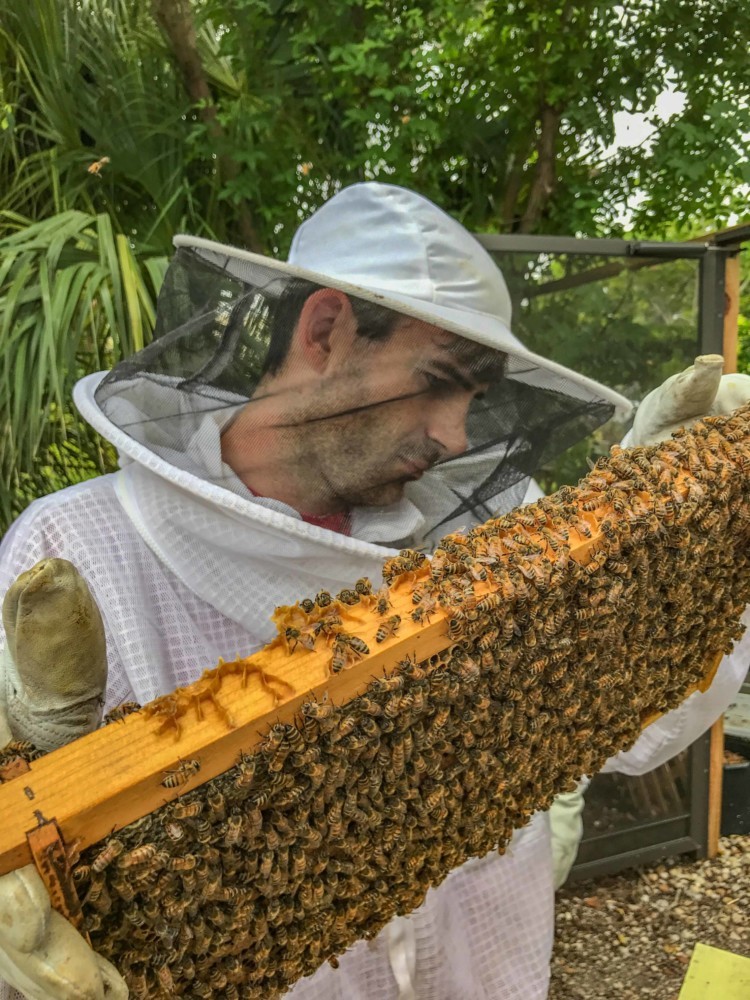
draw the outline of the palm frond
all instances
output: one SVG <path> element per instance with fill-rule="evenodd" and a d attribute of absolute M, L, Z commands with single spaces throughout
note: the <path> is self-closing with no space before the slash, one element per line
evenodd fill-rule
<path fill-rule="evenodd" d="M 62 462 L 67 452 L 59 452 L 74 425 L 79 441 L 87 436 L 72 412 L 70 401 L 72 385 L 83 374 L 112 364 L 144 346 L 151 338 L 155 317 L 155 299 L 168 261 L 164 255 L 138 255 L 123 234 L 114 233 L 109 217 L 70 210 L 28 226 L 0 240 L 0 477 L 13 488 L 0 498 L 0 519 L 6 522 L 14 510 L 13 490 L 32 480 L 52 448 Z M 90 456 L 96 454 L 92 434 L 83 451 Z"/>

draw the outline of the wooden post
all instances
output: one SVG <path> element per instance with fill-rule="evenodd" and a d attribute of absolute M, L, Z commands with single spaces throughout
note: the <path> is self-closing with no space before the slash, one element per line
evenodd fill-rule
<path fill-rule="evenodd" d="M 738 345 L 738 328 L 740 285 L 740 263 L 738 254 L 725 259 L 725 301 L 723 335 L 724 372 L 729 373 L 737 372 Z"/>
<path fill-rule="evenodd" d="M 707 847 L 707 857 L 712 858 L 718 855 L 721 819 L 722 799 L 724 743 L 723 716 L 713 724 L 710 733 Z M 723 335 L 724 373 L 732 373 L 737 371 L 739 302 L 740 280 L 739 255 L 734 255 L 725 259 L 725 301 Z"/>

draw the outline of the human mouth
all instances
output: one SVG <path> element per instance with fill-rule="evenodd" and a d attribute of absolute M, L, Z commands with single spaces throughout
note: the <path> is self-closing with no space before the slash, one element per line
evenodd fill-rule
<path fill-rule="evenodd" d="M 410 460 L 404 460 L 403 464 L 404 464 L 406 471 L 406 478 L 410 480 L 416 480 L 422 477 L 423 473 L 429 468 L 429 465 L 425 463 L 421 463 Z"/>

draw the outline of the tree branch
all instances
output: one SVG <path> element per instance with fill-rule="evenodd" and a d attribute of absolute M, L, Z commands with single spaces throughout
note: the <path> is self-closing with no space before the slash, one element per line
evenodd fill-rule
<path fill-rule="evenodd" d="M 225 133 L 218 119 L 218 109 L 213 98 L 199 53 L 190 0 L 152 0 L 152 11 L 156 21 L 166 38 L 190 100 L 197 105 L 199 115 L 212 139 L 221 140 Z M 249 249 L 261 253 L 264 248 L 256 229 L 249 207 L 243 202 L 237 206 L 237 221 L 240 238 Z M 223 180 L 234 180 L 239 174 L 239 165 L 228 155 L 224 153 L 218 157 L 218 173 Z"/>

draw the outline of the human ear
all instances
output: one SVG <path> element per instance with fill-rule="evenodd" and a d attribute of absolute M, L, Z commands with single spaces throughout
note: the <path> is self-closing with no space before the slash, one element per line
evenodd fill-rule
<path fill-rule="evenodd" d="M 294 339 L 298 350 L 309 366 L 322 375 L 330 364 L 342 332 L 353 333 L 354 321 L 350 303 L 346 294 L 336 289 L 328 288 L 321 288 L 311 294 L 302 307 Z"/>

